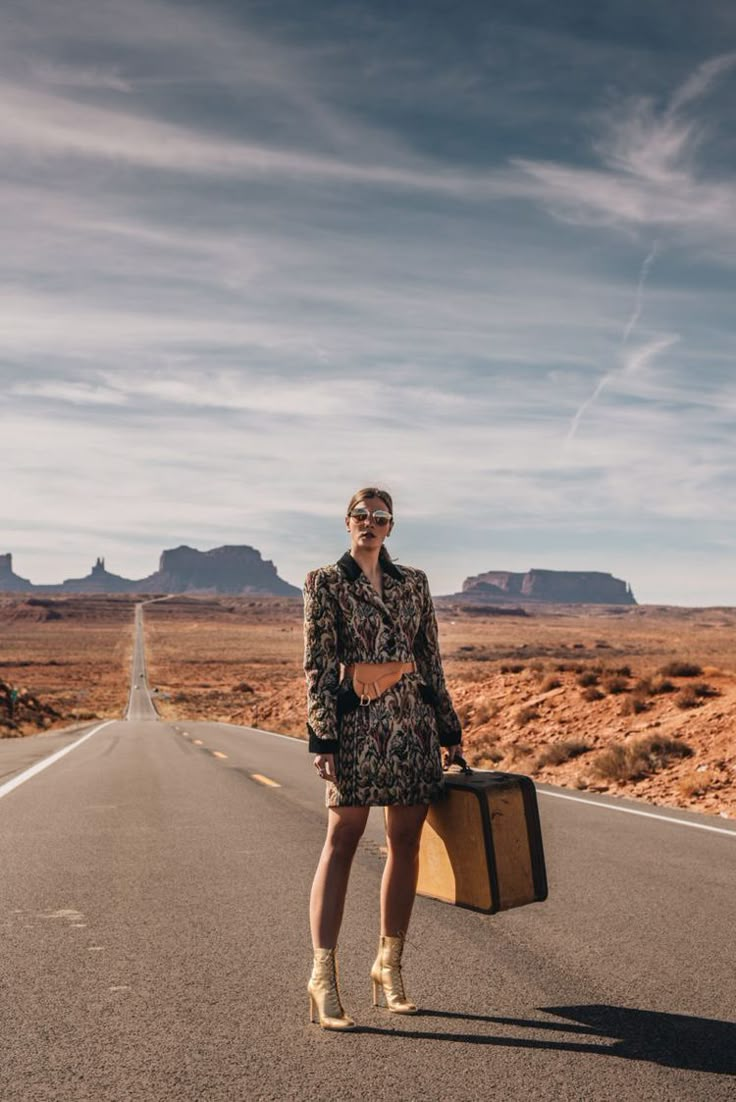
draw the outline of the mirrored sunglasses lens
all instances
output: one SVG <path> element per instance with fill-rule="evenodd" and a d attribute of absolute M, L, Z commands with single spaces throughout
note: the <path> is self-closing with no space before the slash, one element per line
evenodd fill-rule
<path fill-rule="evenodd" d="M 380 527 L 384 527 L 387 526 L 391 518 L 389 513 L 380 511 L 378 511 L 373 514 L 373 518 L 376 525 Z"/>
<path fill-rule="evenodd" d="M 370 514 L 368 510 L 362 509 L 356 509 L 350 514 L 352 519 L 359 523 L 367 520 L 370 518 Z"/>

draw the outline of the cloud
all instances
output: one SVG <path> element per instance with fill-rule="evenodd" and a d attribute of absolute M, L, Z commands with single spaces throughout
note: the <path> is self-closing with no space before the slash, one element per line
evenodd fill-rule
<path fill-rule="evenodd" d="M 606 58 L 628 58 L 626 94 L 601 105 L 587 45 L 568 37 L 537 38 L 515 23 L 478 36 L 478 51 L 441 42 L 408 11 L 382 22 L 368 12 L 361 35 L 343 33 L 343 12 L 316 10 L 304 35 L 265 6 L 231 9 L 143 2 L 57 5 L 31 0 L 2 13 L 2 175 L 1 460 L 14 474 L 6 499 L 8 549 L 30 555 L 26 575 L 51 559 L 49 531 L 69 562 L 74 547 L 115 552 L 110 567 L 132 576 L 150 573 L 162 545 L 255 542 L 292 581 L 342 543 L 340 512 L 355 485 L 384 480 L 395 490 L 403 518 L 396 551 L 457 589 L 457 562 L 470 574 L 508 551 L 525 567 L 581 551 L 598 564 L 625 540 L 634 562 L 637 542 L 686 529 L 688 515 L 710 534 L 730 515 L 723 488 L 733 475 L 732 310 L 720 265 L 731 265 L 736 210 L 729 170 L 708 161 L 731 55 L 698 64 L 665 101 L 659 94 L 673 61 L 609 48 Z M 589 96 L 576 66 L 558 65 L 564 53 L 589 67 Z M 514 58 L 526 58 L 527 69 L 505 82 Z M 667 262 L 653 267 L 655 237 Z M 403 49 L 420 34 L 417 56 Z"/>
<path fill-rule="evenodd" d="M 602 117 L 602 130 L 594 144 L 603 166 L 598 170 L 516 157 L 512 162 L 542 188 L 539 199 L 553 205 L 561 205 L 566 219 L 585 225 L 597 222 L 626 226 L 653 226 L 675 231 L 697 230 L 719 235 L 736 233 L 736 200 L 731 182 L 697 178 L 692 159 L 710 131 L 709 124 L 694 117 L 686 118 L 682 110 L 700 99 L 736 62 L 736 52 L 714 58 L 700 65 L 673 94 L 667 107 L 658 111 L 651 97 L 634 96 Z"/>

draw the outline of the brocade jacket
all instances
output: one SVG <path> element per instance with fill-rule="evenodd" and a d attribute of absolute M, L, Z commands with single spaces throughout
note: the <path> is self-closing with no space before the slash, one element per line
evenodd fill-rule
<path fill-rule="evenodd" d="M 316 569 L 307 575 L 304 590 L 305 669 L 308 695 L 307 720 L 310 753 L 336 753 L 340 743 L 340 698 L 353 692 L 348 678 L 341 677 L 341 667 L 363 662 L 415 661 L 417 688 L 422 697 L 432 707 L 403 713 L 402 721 L 426 726 L 428 714 L 440 745 L 449 746 L 461 743 L 461 726 L 446 687 L 439 648 L 436 616 L 425 572 L 382 559 L 384 595 L 382 599 L 349 551 L 335 564 Z"/>

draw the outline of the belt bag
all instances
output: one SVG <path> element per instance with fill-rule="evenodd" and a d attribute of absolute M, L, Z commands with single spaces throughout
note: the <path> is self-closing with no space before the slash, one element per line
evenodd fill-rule
<path fill-rule="evenodd" d="M 396 661 L 380 663 L 359 663 L 347 667 L 345 672 L 352 680 L 353 687 L 356 694 L 360 699 L 360 705 L 365 706 L 396 684 L 404 674 L 416 672 L 416 665 L 414 661 L 405 662 Z"/>

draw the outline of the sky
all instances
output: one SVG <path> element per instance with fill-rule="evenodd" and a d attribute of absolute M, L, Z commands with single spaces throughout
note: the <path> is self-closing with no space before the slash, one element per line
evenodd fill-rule
<path fill-rule="evenodd" d="M 347 548 L 343 514 L 354 490 L 377 483 L 393 492 L 396 522 L 388 547 L 397 560 L 426 569 L 435 594 L 456 592 L 466 576 L 488 570 L 604 570 L 628 581 L 640 603 L 736 606 L 736 404 L 734 280 L 736 267 L 736 6 L 729 0 L 623 0 L 594 6 L 588 0 L 388 3 L 381 0 L 239 1 L 7 0 L 0 14 L 0 448 L 3 490 L 0 552 L 12 552 L 15 572 L 39 584 L 85 575 L 99 554 L 112 572 L 136 579 L 154 571 L 164 547 L 251 544 L 293 584 Z"/>

